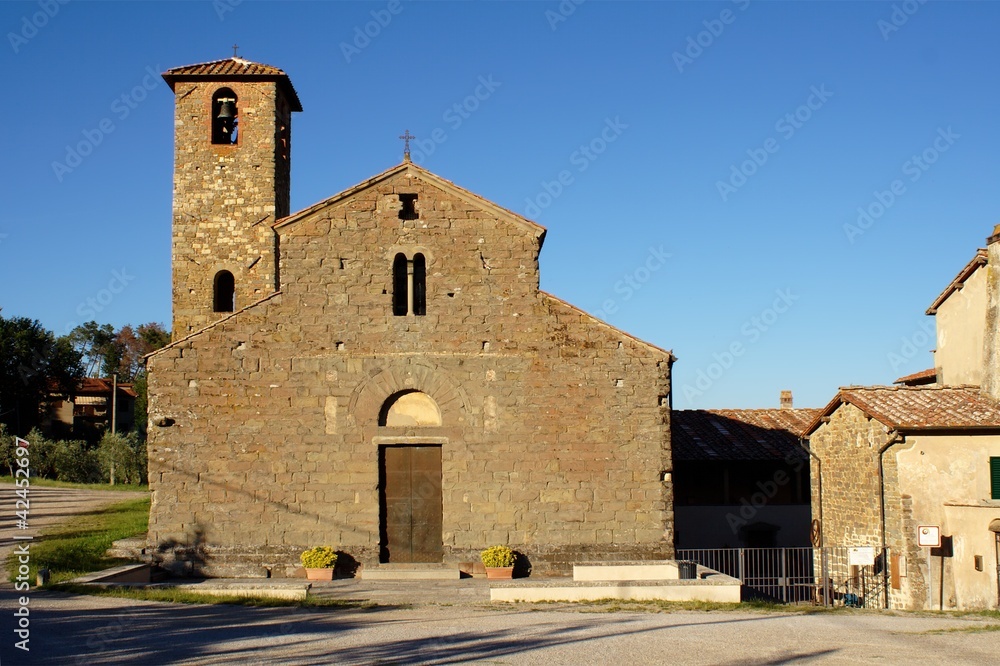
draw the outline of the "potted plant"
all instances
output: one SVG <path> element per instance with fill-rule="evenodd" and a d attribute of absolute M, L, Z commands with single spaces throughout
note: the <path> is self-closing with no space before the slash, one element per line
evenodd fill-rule
<path fill-rule="evenodd" d="M 306 571 L 307 579 L 312 580 L 332 580 L 335 565 L 338 557 L 336 551 L 331 546 L 319 546 L 306 550 L 300 555 L 300 560 Z"/>
<path fill-rule="evenodd" d="M 486 570 L 488 579 L 512 579 L 515 560 L 515 553 L 511 548 L 501 545 L 496 545 L 481 551 L 481 560 Z"/>

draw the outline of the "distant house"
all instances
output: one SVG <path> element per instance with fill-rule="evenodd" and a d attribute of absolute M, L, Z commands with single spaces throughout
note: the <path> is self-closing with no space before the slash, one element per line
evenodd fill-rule
<path fill-rule="evenodd" d="M 810 546 L 809 456 L 800 441 L 802 433 L 820 410 L 788 408 L 736 410 L 673 410 L 672 431 L 674 467 L 676 545 L 680 548 Z"/>
<path fill-rule="evenodd" d="M 885 580 L 878 593 L 893 608 L 958 609 L 997 608 L 1000 597 L 1000 323 L 1000 225 L 982 249 L 926 311 L 935 318 L 937 337 L 935 368 L 897 379 L 898 386 L 844 387 L 806 429 L 813 458 L 811 471 L 813 515 L 820 521 L 822 544 L 869 549 L 877 555 L 874 570 Z"/>
<path fill-rule="evenodd" d="M 134 424 L 134 408 L 137 395 L 131 383 L 117 383 L 116 403 L 112 405 L 113 379 L 87 377 L 80 381 L 71 394 L 52 393 L 45 409 L 41 425 L 43 433 L 50 438 L 68 438 L 97 439 L 110 428 L 113 410 L 115 413 L 116 429 L 119 433 L 131 430 Z"/>

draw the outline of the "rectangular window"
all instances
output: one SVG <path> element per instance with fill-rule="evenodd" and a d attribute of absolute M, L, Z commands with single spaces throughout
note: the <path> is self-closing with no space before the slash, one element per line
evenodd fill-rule
<path fill-rule="evenodd" d="M 991 496 L 993 500 L 1000 500 L 1000 457 L 990 457 L 990 464 Z"/>

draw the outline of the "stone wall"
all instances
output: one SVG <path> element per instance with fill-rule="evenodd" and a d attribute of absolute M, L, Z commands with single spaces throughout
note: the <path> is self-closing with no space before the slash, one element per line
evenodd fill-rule
<path fill-rule="evenodd" d="M 242 308 L 273 292 L 276 287 L 275 258 L 275 235 L 271 225 L 289 213 L 290 109 L 278 83 L 271 81 L 183 81 L 175 85 L 175 150 L 172 255 L 173 281 L 173 335 L 176 340 L 218 319 L 212 308 L 213 281 L 217 271 L 228 270 L 235 276 L 237 308 Z M 229 87 L 238 97 L 239 131 L 236 145 L 223 145 L 211 143 L 213 94 L 222 87 Z"/>
<path fill-rule="evenodd" d="M 817 518 L 822 514 L 824 545 L 851 547 L 881 545 L 881 521 L 878 504 L 880 495 L 877 451 L 888 439 L 886 428 L 876 420 L 867 418 L 863 411 L 852 405 L 844 403 L 832 414 L 828 422 L 821 425 L 810 437 L 810 449 L 821 461 L 821 471 L 815 459 L 811 460 L 812 514 Z M 822 507 L 820 507 L 820 472 L 822 476 Z"/>
<path fill-rule="evenodd" d="M 334 544 L 367 566 L 379 561 L 378 451 L 381 444 L 421 443 L 441 445 L 445 562 L 472 561 L 483 547 L 505 542 L 525 554 L 538 572 L 565 569 L 571 561 L 667 557 L 672 554 L 672 487 L 663 475 L 670 470 L 669 353 L 635 339 L 538 290 L 538 256 L 543 230 L 409 164 L 279 225 L 282 292 L 161 351 L 150 359 L 150 482 L 153 495 L 149 536 L 152 546 L 203 544 L 209 571 L 255 575 L 265 565 L 278 575 L 294 571 L 298 550 L 318 544 Z M 427 315 L 392 315 L 392 259 L 400 251 L 427 256 Z M 386 401 L 403 390 L 420 390 L 436 401 L 442 416 L 441 426 L 379 427 L 379 413 Z M 399 219 L 400 193 L 417 194 L 418 220 Z"/>

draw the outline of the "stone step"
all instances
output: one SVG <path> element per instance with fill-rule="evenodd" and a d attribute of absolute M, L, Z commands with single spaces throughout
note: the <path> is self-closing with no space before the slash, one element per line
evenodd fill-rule
<path fill-rule="evenodd" d="M 374 566 L 367 566 L 360 570 L 360 577 L 365 580 L 456 580 L 461 578 L 461 572 L 456 564 L 440 564 L 402 563 L 400 564 L 381 564 Z"/>
<path fill-rule="evenodd" d="M 689 580 L 578 581 L 567 580 L 490 582 L 490 601 L 523 602 L 588 601 L 608 599 L 680 601 L 700 601 L 730 603 L 739 603 L 741 599 L 741 585 L 740 580 L 709 570 L 701 578 Z"/>
<path fill-rule="evenodd" d="M 652 580 L 679 580 L 679 571 L 677 563 L 669 559 L 661 561 L 602 562 L 575 564 L 573 568 L 573 578 L 577 581 L 629 581 Z"/>

